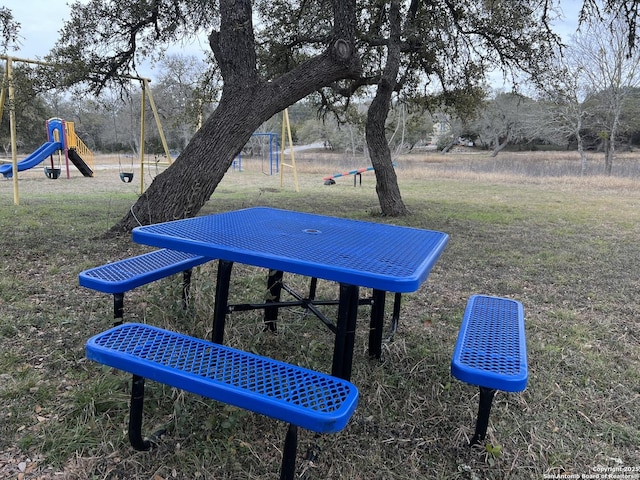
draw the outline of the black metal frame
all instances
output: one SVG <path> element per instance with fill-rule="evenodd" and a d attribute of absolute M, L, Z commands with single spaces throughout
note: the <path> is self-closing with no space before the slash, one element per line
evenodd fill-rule
<path fill-rule="evenodd" d="M 143 437 L 142 432 L 144 398 L 145 378 L 134 374 L 132 380 L 128 433 L 129 440 L 131 445 L 135 450 L 142 451 L 146 451 L 150 449 L 159 437 L 165 433 L 163 429 L 155 433 L 150 437 Z M 295 475 L 297 448 L 297 426 L 289 423 L 284 445 L 281 467 L 280 480 L 294 480 Z"/>
<path fill-rule="evenodd" d="M 124 312 L 124 299 L 125 291 L 120 293 L 114 293 L 113 296 L 114 325 L 122 324 Z M 182 300 L 183 308 L 187 310 L 190 299 L 190 288 L 192 273 L 192 269 L 183 270 L 182 293 Z"/>
<path fill-rule="evenodd" d="M 359 298 L 359 286 L 340 283 L 339 300 L 316 300 L 317 277 L 311 278 L 308 297 L 304 297 L 283 281 L 283 271 L 270 269 L 267 281 L 268 297 L 264 303 L 228 304 L 229 288 L 233 262 L 219 259 L 216 286 L 212 342 L 223 344 L 226 315 L 234 312 L 264 309 L 265 331 L 277 331 L 278 309 L 285 307 L 301 307 L 311 312 L 318 318 L 336 335 L 332 368 L 332 375 L 348 380 L 350 379 L 358 305 L 372 305 L 371 313 L 369 343 L 369 356 L 379 359 L 382 357 L 382 345 L 384 325 L 384 312 L 387 292 L 374 289 L 371 297 Z M 401 293 L 395 293 L 393 312 L 389 339 L 396 333 L 399 320 Z M 317 307 L 324 305 L 338 305 L 338 318 L 335 324 L 324 315 Z M 296 300 L 290 301 L 280 301 L 283 289 Z"/>
<path fill-rule="evenodd" d="M 481 386 L 479 388 L 480 395 L 479 398 L 479 404 L 475 432 L 470 444 L 472 446 L 479 444 L 485 439 L 486 435 L 492 403 L 496 391 L 497 390 Z"/>

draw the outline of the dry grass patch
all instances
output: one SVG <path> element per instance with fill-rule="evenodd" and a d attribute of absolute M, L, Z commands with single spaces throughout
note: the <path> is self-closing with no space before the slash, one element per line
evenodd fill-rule
<path fill-rule="evenodd" d="M 593 469 L 640 466 L 640 366 L 638 321 L 640 193 L 638 178 L 538 174 L 540 165 L 577 159 L 520 154 L 509 158 L 521 166 L 487 171 L 493 160 L 485 156 L 416 157 L 399 162 L 396 172 L 411 216 L 394 219 L 380 217 L 373 173 L 363 174 L 362 186 L 354 188 L 352 178 L 343 178 L 331 187 L 323 185 L 322 176 L 342 169 L 367 165 L 341 157 L 326 163 L 300 157 L 299 170 L 300 193 L 293 192 L 291 171 L 285 172 L 282 190 L 279 177 L 263 175 L 258 163 L 244 162 L 244 172 L 229 172 L 201 213 L 264 205 L 441 230 L 450 234 L 450 244 L 421 290 L 404 296 L 399 332 L 384 344 L 384 362 L 369 361 L 366 351 L 368 308 L 361 308 L 352 380 L 361 390 L 361 403 L 346 430 L 332 436 L 301 435 L 298 462 L 299 478 L 410 479 L 539 479 L 546 475 L 598 473 Z M 12 206 L 11 181 L 0 182 L 2 244 L 0 278 L 0 478 L 201 479 L 275 478 L 278 471 L 285 427 L 277 422 L 150 382 L 144 431 L 166 427 L 168 432 L 157 449 L 147 453 L 134 452 L 126 441 L 129 377 L 84 360 L 83 344 L 90 335 L 112 324 L 112 298 L 77 286 L 77 274 L 84 269 L 146 250 L 125 237 L 102 241 L 99 235 L 120 218 L 137 198 L 136 186 L 121 183 L 114 168 L 90 178 L 47 180 L 41 172 L 31 172 L 20 180 L 21 206 Z M 530 376 L 528 388 L 520 394 L 498 394 L 492 412 L 487 449 L 469 449 L 465 443 L 473 431 L 478 390 L 450 378 L 449 363 L 466 299 L 475 292 L 521 299 L 525 307 Z M 231 314 L 225 339 L 231 345 L 325 371 L 330 367 L 332 338 L 319 322 L 297 310 L 284 310 L 277 336 L 263 333 L 259 311 Z M 197 267 L 193 280 L 194 303 L 189 311 L 181 310 L 178 278 L 165 279 L 126 295 L 125 319 L 147 322 L 201 336 L 210 335 L 216 264 Z M 231 295 L 244 302 L 263 298 L 267 274 L 257 268 L 235 265 Z M 335 285 L 321 281 L 321 295 L 335 296 Z M 286 279 L 304 291 L 308 280 L 294 276 Z M 531 160 L 537 163 L 529 176 L 520 168 Z"/>

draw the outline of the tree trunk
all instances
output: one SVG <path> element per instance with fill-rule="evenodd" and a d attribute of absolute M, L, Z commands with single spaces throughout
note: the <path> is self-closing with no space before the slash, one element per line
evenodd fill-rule
<path fill-rule="evenodd" d="M 617 134 L 619 122 L 619 115 L 616 113 L 613 120 L 609 134 L 609 138 L 605 155 L 605 175 L 610 176 L 612 173 L 612 167 L 616 148 L 615 141 Z"/>
<path fill-rule="evenodd" d="M 441 151 L 440 153 L 444 154 L 448 153 L 455 144 L 456 143 L 454 138 L 452 137 L 450 141 L 447 144 Z"/>
<path fill-rule="evenodd" d="M 578 133 L 578 151 L 580 156 L 581 170 L 581 176 L 585 175 L 587 170 L 588 160 L 586 152 L 584 148 L 584 143 L 581 136 Z"/>
<path fill-rule="evenodd" d="M 613 147 L 613 143 L 611 140 L 607 145 L 607 147 L 605 155 L 605 175 L 610 176 L 612 173 L 612 168 L 614 153 Z"/>
<path fill-rule="evenodd" d="M 218 107 L 194 136 L 175 162 L 157 177 L 124 217 L 109 230 L 111 234 L 127 232 L 137 226 L 195 216 L 214 191 L 240 150 L 264 121 L 316 90 L 340 79 L 357 77 L 362 69 L 354 46 L 355 14 L 355 1 L 333 0 L 335 18 L 333 38 L 326 51 L 271 82 L 262 81 L 257 74 L 251 7 L 251 0 L 220 0 L 221 32 L 212 32 L 210 42 L 224 81 L 223 93 Z"/>
<path fill-rule="evenodd" d="M 586 152 L 584 148 L 584 142 L 581 134 L 582 124 L 582 117 L 579 113 L 577 121 L 575 132 L 576 137 L 577 141 L 577 148 L 580 156 L 581 166 L 581 176 L 584 176 L 586 174 L 587 166 L 588 161 Z"/>
<path fill-rule="evenodd" d="M 499 153 L 501 151 L 509 144 L 511 137 L 511 132 L 509 131 L 506 136 L 503 142 L 501 144 L 499 138 L 500 137 L 496 137 L 494 144 L 495 144 L 495 147 L 491 154 L 491 157 L 496 157 Z"/>
<path fill-rule="evenodd" d="M 392 94 L 395 88 L 400 64 L 400 10 L 398 0 L 391 2 L 389 14 L 390 18 L 391 32 L 387 54 L 386 64 L 374 98 L 368 110 L 366 128 L 366 135 L 367 145 L 376 176 L 376 190 L 383 215 L 396 217 L 397 216 L 406 215 L 408 211 L 402 200 L 385 131 L 385 125 L 389 110 Z"/>

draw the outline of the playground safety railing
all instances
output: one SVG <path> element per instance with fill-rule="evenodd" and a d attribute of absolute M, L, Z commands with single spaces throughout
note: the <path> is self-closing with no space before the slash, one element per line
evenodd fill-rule
<path fill-rule="evenodd" d="M 77 152 L 92 170 L 94 170 L 94 160 L 93 153 L 76 134 L 73 122 L 66 121 L 64 124 L 65 126 L 65 132 L 68 144 L 67 147 L 76 149 Z"/>

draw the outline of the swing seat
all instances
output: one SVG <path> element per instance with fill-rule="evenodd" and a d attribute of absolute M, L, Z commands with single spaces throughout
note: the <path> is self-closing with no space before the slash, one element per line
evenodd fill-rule
<path fill-rule="evenodd" d="M 120 179 L 125 183 L 131 183 L 133 179 L 134 175 L 134 173 L 132 172 L 120 172 Z"/>
<path fill-rule="evenodd" d="M 57 168 L 45 167 L 44 172 L 47 177 L 51 179 L 58 179 L 61 173 L 61 169 Z"/>

